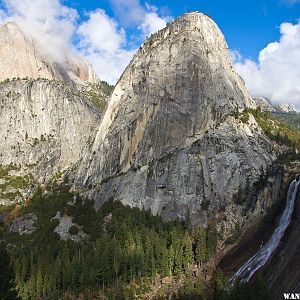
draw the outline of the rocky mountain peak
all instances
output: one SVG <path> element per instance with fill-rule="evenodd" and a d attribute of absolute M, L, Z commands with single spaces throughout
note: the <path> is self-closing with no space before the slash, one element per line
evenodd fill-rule
<path fill-rule="evenodd" d="M 69 53 L 63 63 L 56 61 L 48 55 L 42 49 L 38 42 L 31 36 L 30 36 L 20 29 L 17 23 L 9 21 L 0 25 L 0 40 L 1 44 L 0 51 L 0 82 L 6 79 L 19 78 L 31 78 L 29 79 L 45 78 L 51 80 L 56 80 L 65 82 L 70 84 L 81 85 L 88 83 L 95 83 L 100 80 L 89 63 L 83 59 L 73 54 Z"/>
<path fill-rule="evenodd" d="M 168 132 L 172 131 L 175 125 L 181 129 L 180 136 L 176 135 L 167 142 L 160 141 L 158 157 L 167 148 L 178 147 L 185 145 L 187 139 L 205 131 L 210 127 L 216 125 L 236 108 L 255 107 L 254 102 L 247 92 L 242 81 L 233 69 L 225 40 L 217 25 L 205 14 L 195 12 L 184 15 L 148 39 L 137 53 L 121 77 L 114 91 L 99 131 L 99 140 L 103 140 L 113 122 L 122 119 L 121 115 L 125 114 L 122 122 L 129 124 L 138 119 L 140 114 L 144 115 L 151 114 L 150 120 L 161 113 L 165 115 L 164 128 L 160 127 L 162 131 Z"/>
<path fill-rule="evenodd" d="M 151 208 L 152 212 L 163 214 L 168 218 L 186 215 L 187 208 L 194 212 L 198 222 L 204 222 L 205 218 L 200 203 L 209 199 L 215 205 L 226 202 L 224 195 L 229 199 L 242 186 L 250 169 L 258 177 L 259 171 L 258 166 L 264 165 L 272 158 L 268 155 L 261 155 L 265 151 L 262 147 L 270 147 L 264 142 L 258 144 L 259 137 L 253 141 L 255 145 L 249 145 L 248 135 L 258 135 L 249 129 L 241 127 L 233 117 L 234 113 L 247 107 L 256 107 L 243 82 L 233 69 L 225 40 L 217 25 L 207 16 L 198 12 L 186 14 L 149 38 L 136 54 L 116 85 L 108 104 L 92 147 L 83 158 L 76 172 L 75 186 L 85 187 L 89 196 L 95 200 L 97 207 L 112 197 L 132 206 Z M 212 187 L 211 182 L 221 182 Z M 245 163 L 245 157 L 250 158 Z"/>
<path fill-rule="evenodd" d="M 254 98 L 254 102 L 255 101 L 257 106 L 261 108 L 262 111 L 276 113 L 288 114 L 292 113 L 297 113 L 297 111 L 294 105 L 289 104 L 285 104 L 273 105 L 270 100 L 264 97 L 257 97 L 259 98 Z"/>
<path fill-rule="evenodd" d="M 256 103 L 257 106 L 261 108 L 262 111 L 271 112 L 275 112 L 275 107 L 271 104 L 270 100 L 264 97 L 260 97 L 256 98 L 253 98 Z"/>
<path fill-rule="evenodd" d="M 279 112 L 286 113 L 296 113 L 297 111 L 294 105 L 288 104 L 279 104 L 281 105 L 277 105 L 276 107 Z"/>

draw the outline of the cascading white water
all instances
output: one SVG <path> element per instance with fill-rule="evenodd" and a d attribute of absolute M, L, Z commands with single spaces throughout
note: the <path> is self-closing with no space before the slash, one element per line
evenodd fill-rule
<path fill-rule="evenodd" d="M 300 181 L 295 180 L 290 183 L 287 195 L 287 201 L 285 209 L 281 217 L 278 225 L 275 231 L 264 247 L 263 247 L 243 265 L 229 281 L 228 286 L 231 287 L 235 282 L 238 279 L 245 282 L 248 282 L 258 269 L 259 269 L 267 262 L 271 255 L 277 247 L 284 233 L 290 222 L 293 210 L 298 188 Z"/>

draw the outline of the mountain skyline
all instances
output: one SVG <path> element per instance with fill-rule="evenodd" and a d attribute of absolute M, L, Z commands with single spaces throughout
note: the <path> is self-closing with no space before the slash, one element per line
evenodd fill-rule
<path fill-rule="evenodd" d="M 39 41 L 41 47 L 59 63 L 65 62 L 68 52 L 75 52 L 86 58 L 94 67 L 99 77 L 111 84 L 115 84 L 137 50 L 146 38 L 186 11 L 197 10 L 207 14 L 217 21 L 225 36 L 232 54 L 232 58 L 236 69 L 245 81 L 247 87 L 253 96 L 262 96 L 268 98 L 275 104 L 290 103 L 300 110 L 300 87 L 298 81 L 300 75 L 298 65 L 300 54 L 300 27 L 298 19 L 300 8 L 298 1 L 255 1 L 251 4 L 237 4 L 233 1 L 229 1 L 226 5 L 203 1 L 197 4 L 187 1 L 184 6 L 177 7 L 168 1 L 143 2 L 136 0 L 127 1 L 119 0 L 106 0 L 101 2 L 89 1 L 56 1 L 42 0 L 28 1 L 0 0 L 0 19 L 1 23 L 11 19 L 21 25 L 22 29 Z M 245 18 L 245 13 L 249 14 L 249 18 Z"/>

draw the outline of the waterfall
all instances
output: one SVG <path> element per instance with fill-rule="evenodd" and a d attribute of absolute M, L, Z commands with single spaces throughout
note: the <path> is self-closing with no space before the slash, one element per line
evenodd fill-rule
<path fill-rule="evenodd" d="M 271 255 L 277 247 L 284 233 L 290 222 L 293 210 L 298 188 L 300 182 L 295 179 L 291 183 L 288 190 L 287 196 L 287 200 L 285 209 L 281 217 L 278 225 L 275 231 L 271 237 L 265 245 L 241 267 L 229 281 L 228 283 L 229 287 L 232 287 L 236 280 L 239 278 L 241 281 L 248 282 L 258 269 L 260 269 L 267 262 Z"/>

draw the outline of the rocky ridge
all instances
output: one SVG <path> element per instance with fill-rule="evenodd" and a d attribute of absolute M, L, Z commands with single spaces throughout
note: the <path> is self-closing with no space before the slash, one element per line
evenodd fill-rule
<path fill-rule="evenodd" d="M 17 23 L 13 22 L 0 24 L 0 39 L 1 43 L 0 52 L 0 104 L 1 108 L 0 117 L 1 138 L 0 151 L 0 204 L 6 204 L 22 202 L 30 196 L 34 190 L 33 185 L 37 182 L 42 183 L 57 173 L 67 169 L 80 158 L 84 149 L 94 140 L 95 130 L 99 125 L 101 114 L 105 106 L 111 88 L 106 82 L 101 82 L 89 63 L 83 59 L 68 52 L 65 62 L 56 62 L 51 55 L 46 54 L 38 41 L 21 30 Z"/>
<path fill-rule="evenodd" d="M 214 22 L 206 15 L 194 12 L 179 18 L 145 42 L 123 74 L 106 104 L 107 93 L 87 89 L 83 92 L 73 88 L 81 77 L 73 79 L 66 69 L 62 73 L 54 66 L 33 73 L 36 78 L 44 76 L 49 79 L 28 80 L 14 80 L 0 84 L 0 129 L 0 204 L 10 204 L 17 200 L 24 201 L 31 192 L 33 182 L 45 183 L 54 174 L 69 170 L 65 178 L 57 174 L 62 183 L 71 178 L 75 190 L 94 200 L 97 209 L 106 201 L 113 199 L 138 208 L 150 209 L 154 215 L 161 214 L 166 221 L 178 218 L 191 220 L 192 225 L 214 223 L 221 239 L 217 253 L 218 259 L 213 258 L 206 267 L 210 279 L 217 261 L 227 250 L 227 242 L 238 228 L 248 229 L 278 201 L 282 198 L 291 178 L 299 174 L 299 165 L 280 171 L 272 168 L 277 153 L 273 143 L 266 136 L 250 112 L 245 119 L 241 112 L 247 108 L 256 108 L 256 104 L 248 94 L 242 81 L 233 69 L 224 37 Z M 61 239 L 79 242 L 88 237 L 67 213 L 58 213 L 56 217 L 58 225 L 54 229 Z M 36 216 L 28 214 L 12 222 L 11 231 L 20 234 L 34 233 Z M 103 115 L 91 102 L 90 96 L 98 101 L 98 106 L 105 111 Z M 104 231 L 112 216 L 108 214 L 104 218 Z M 273 286 L 279 279 L 271 277 L 270 281 Z M 45 200 L 53 193 L 45 190 Z"/>
<path fill-rule="evenodd" d="M 261 108 L 262 111 L 270 112 L 275 113 L 283 113 L 287 114 L 292 113 L 297 113 L 295 106 L 290 104 L 286 104 L 274 105 L 270 102 L 270 100 L 264 97 L 260 97 L 258 98 L 254 98 L 254 102 L 255 101 L 257 106 Z"/>

